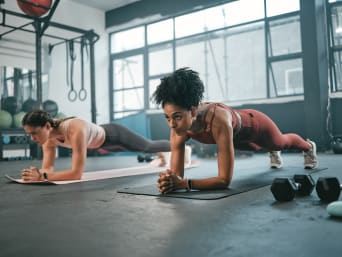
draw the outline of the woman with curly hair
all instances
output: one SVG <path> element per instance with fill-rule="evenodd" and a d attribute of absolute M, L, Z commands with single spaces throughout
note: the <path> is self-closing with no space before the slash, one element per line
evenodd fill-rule
<path fill-rule="evenodd" d="M 161 82 L 152 96 L 155 103 L 162 106 L 170 130 L 171 156 L 170 168 L 159 175 L 158 183 L 159 191 L 165 193 L 178 189 L 220 189 L 228 187 L 232 180 L 234 165 L 234 149 L 249 150 L 259 150 L 264 149 L 268 151 L 270 155 L 272 168 L 281 168 L 282 160 L 280 156 L 280 149 L 298 149 L 304 152 L 304 168 L 313 169 L 317 167 L 316 145 L 313 141 L 305 140 L 296 134 L 283 134 L 272 120 L 264 114 L 256 110 L 250 109 L 235 110 L 222 103 L 201 102 L 203 98 L 204 87 L 198 73 L 188 68 L 182 68 L 161 79 Z M 205 144 L 218 144 L 218 173 L 216 177 L 201 179 L 184 179 L 184 150 L 185 142 L 191 138 Z"/>

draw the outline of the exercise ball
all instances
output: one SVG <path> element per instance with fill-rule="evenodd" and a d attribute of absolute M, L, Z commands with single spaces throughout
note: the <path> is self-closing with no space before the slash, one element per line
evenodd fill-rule
<path fill-rule="evenodd" d="M 34 110 L 40 109 L 40 105 L 39 105 L 38 101 L 35 100 L 31 98 L 28 99 L 23 102 L 22 109 L 23 112 L 30 112 Z"/>
<path fill-rule="evenodd" d="M 4 110 L 0 110 L 0 128 L 5 129 L 11 128 L 13 120 L 12 115 L 8 112 Z"/>
<path fill-rule="evenodd" d="M 58 119 L 63 119 L 67 118 L 67 115 L 61 112 L 58 112 L 58 113 L 55 118 Z"/>
<path fill-rule="evenodd" d="M 13 116 L 13 122 L 15 127 L 18 128 L 22 128 L 22 120 L 26 113 L 22 111 L 18 113 Z"/>
<path fill-rule="evenodd" d="M 52 2 L 52 0 L 24 0 L 26 1 L 21 0 L 17 0 L 17 3 L 21 10 L 26 14 L 30 16 L 37 17 L 39 17 L 45 14 L 50 10 Z"/>
<path fill-rule="evenodd" d="M 43 110 L 49 113 L 50 117 L 55 118 L 58 113 L 58 106 L 56 102 L 52 100 L 47 100 L 43 102 Z"/>
<path fill-rule="evenodd" d="M 19 107 L 17 99 L 15 96 L 9 96 L 11 97 L 6 97 L 3 101 L 3 107 L 2 109 L 8 112 L 12 115 L 16 114 L 19 110 Z"/>

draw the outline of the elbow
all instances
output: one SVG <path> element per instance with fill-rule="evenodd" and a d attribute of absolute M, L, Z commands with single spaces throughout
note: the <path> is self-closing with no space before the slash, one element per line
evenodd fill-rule
<path fill-rule="evenodd" d="M 82 176 L 81 174 L 74 177 L 76 178 L 73 179 L 77 180 L 81 180 Z"/>
<path fill-rule="evenodd" d="M 82 174 L 83 172 L 78 171 L 74 171 L 70 177 L 71 180 L 80 180 L 82 178 Z"/>
<path fill-rule="evenodd" d="M 231 179 L 223 179 L 221 180 L 222 188 L 225 189 L 229 187 L 231 183 Z"/>

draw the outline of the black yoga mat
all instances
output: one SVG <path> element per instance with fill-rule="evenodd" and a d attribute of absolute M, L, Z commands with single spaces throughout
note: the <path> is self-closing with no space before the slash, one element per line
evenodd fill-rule
<path fill-rule="evenodd" d="M 159 192 L 156 184 L 142 186 L 136 187 L 129 187 L 121 189 L 116 192 L 120 193 L 142 195 L 156 196 L 163 197 L 170 197 L 191 199 L 204 200 L 213 200 L 227 197 L 249 191 L 266 186 L 271 185 L 274 178 L 279 177 L 291 177 L 296 174 L 310 174 L 318 172 L 328 168 L 322 168 L 311 170 L 305 170 L 304 168 L 296 167 L 288 167 L 277 170 L 269 170 L 248 176 L 243 177 L 234 179 L 228 189 L 216 190 L 195 190 L 188 192 L 184 190 L 180 190 L 165 194 L 162 194 Z"/>

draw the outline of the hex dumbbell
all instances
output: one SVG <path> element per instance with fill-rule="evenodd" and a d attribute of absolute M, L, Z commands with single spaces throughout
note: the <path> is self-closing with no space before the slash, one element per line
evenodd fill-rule
<path fill-rule="evenodd" d="M 310 195 L 313 190 L 315 187 L 315 183 L 313 179 L 310 175 L 303 174 L 303 175 L 299 174 L 301 175 L 296 175 L 295 174 L 293 178 L 275 178 L 273 181 L 270 189 L 274 197 L 277 201 L 289 201 L 293 200 L 296 194 L 303 196 L 305 196 Z"/>
<path fill-rule="evenodd" d="M 144 162 L 145 160 L 145 156 L 140 154 L 136 156 L 138 157 L 137 158 L 138 162 Z"/>
<path fill-rule="evenodd" d="M 143 161 L 148 162 L 150 162 L 156 158 L 156 157 L 150 154 L 146 154 L 146 155 L 139 154 L 137 157 L 138 162 L 145 162 Z"/>
<path fill-rule="evenodd" d="M 316 190 L 317 194 L 322 201 L 329 202 L 335 201 L 339 198 L 342 187 L 342 186 L 339 181 L 336 177 L 320 177 L 317 181 L 316 186 Z"/>

